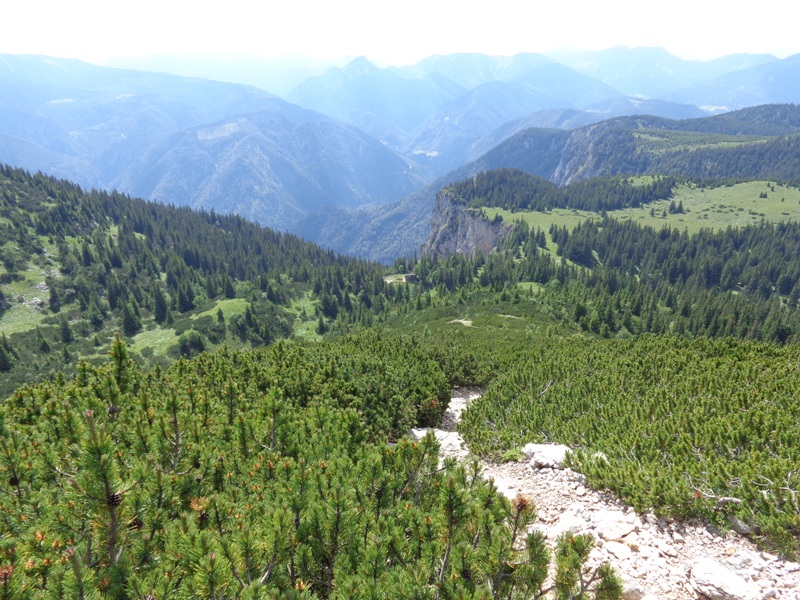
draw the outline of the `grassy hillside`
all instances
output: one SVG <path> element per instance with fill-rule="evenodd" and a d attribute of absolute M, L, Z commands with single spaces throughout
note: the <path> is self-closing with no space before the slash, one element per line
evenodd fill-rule
<path fill-rule="evenodd" d="M 651 175 L 671 175 L 702 180 L 721 179 L 797 181 L 800 174 L 798 146 L 800 142 L 800 107 L 796 105 L 765 105 L 726 114 L 698 119 L 671 120 L 648 116 L 620 117 L 568 131 L 557 131 L 533 129 L 522 131 L 489 151 L 473 165 L 473 172 L 503 168 L 516 168 L 560 184 L 564 184 L 596 177 Z"/>
<path fill-rule="evenodd" d="M 729 227 L 742 227 L 763 222 L 800 222 L 800 188 L 767 181 L 752 181 L 715 186 L 689 183 L 676 186 L 670 198 L 656 200 L 640 207 L 605 211 L 608 216 L 621 221 L 633 221 L 641 225 L 656 228 L 667 227 L 686 230 L 690 233 L 695 233 L 704 228 L 717 230 Z M 511 211 L 488 207 L 483 212 L 490 221 L 499 215 L 506 223 L 521 219 L 531 226 L 549 230 L 551 226 L 573 228 L 582 221 L 600 218 L 597 212 L 574 209 L 554 208 L 546 212 L 536 211 Z M 678 205 L 683 206 L 683 212 L 675 212 Z"/>

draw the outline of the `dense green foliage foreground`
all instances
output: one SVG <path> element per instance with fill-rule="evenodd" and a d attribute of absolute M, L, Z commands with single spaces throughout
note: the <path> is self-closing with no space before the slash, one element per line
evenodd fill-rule
<path fill-rule="evenodd" d="M 439 464 L 436 438 L 387 444 L 385 438 L 439 417 L 450 389 L 434 354 L 413 340 L 366 334 L 313 345 L 278 343 L 267 349 L 244 351 L 222 350 L 144 374 L 128 359 L 126 346 L 117 339 L 112 348 L 110 364 L 97 369 L 82 365 L 74 382 L 56 381 L 19 389 L 0 409 L 0 598 L 382 598 L 530 598 L 542 595 L 550 556 L 541 534 L 525 534 L 535 509 L 524 497 L 509 503 L 471 467 Z M 621 588 L 609 565 L 588 573 L 581 568 L 593 542 L 589 536 L 563 536 L 555 551 L 557 597 L 574 597 L 619 598 Z"/>
<path fill-rule="evenodd" d="M 611 489 L 640 511 L 653 507 L 664 514 L 706 517 L 723 525 L 731 514 L 760 529 L 762 541 L 781 552 L 796 555 L 800 524 L 800 398 L 800 362 L 797 348 L 728 340 L 685 340 L 673 337 L 644 337 L 637 340 L 590 341 L 574 338 L 531 346 L 526 358 L 498 377 L 464 415 L 459 428 L 473 451 L 496 458 L 529 442 L 558 442 L 576 449 L 573 461 L 595 487 Z"/>

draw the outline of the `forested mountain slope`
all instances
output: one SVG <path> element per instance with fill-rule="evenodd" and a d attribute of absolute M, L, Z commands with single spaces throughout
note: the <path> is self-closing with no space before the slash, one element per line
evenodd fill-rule
<path fill-rule="evenodd" d="M 0 60 L 0 131 L 5 136 L 0 162 L 69 179 L 87 187 L 107 188 L 131 162 L 152 146 L 177 131 L 204 123 L 216 121 L 230 115 L 263 110 L 282 101 L 258 88 L 154 73 L 98 67 L 76 60 L 20 55 L 1 55 Z"/>
<path fill-rule="evenodd" d="M 136 196 L 173 204 L 237 215 L 280 230 L 297 231 L 298 220 L 322 208 L 353 208 L 366 204 L 384 204 L 410 194 L 428 180 L 422 170 L 357 129 L 318 114 L 295 107 L 288 111 L 284 106 L 184 130 L 157 145 L 131 163 L 115 181 L 115 186 Z"/>
<path fill-rule="evenodd" d="M 0 60 L 0 163 L 69 179 L 85 187 L 119 191 L 151 200 L 239 215 L 269 226 L 290 229 L 299 219 L 322 206 L 349 207 L 398 200 L 429 181 L 419 168 L 356 128 L 288 102 L 255 87 L 164 74 L 99 67 L 79 61 L 33 56 L 1 55 Z"/>
<path fill-rule="evenodd" d="M 487 385 L 486 397 L 465 412 L 461 429 L 476 453 L 511 459 L 528 440 L 567 443 L 576 450 L 571 462 L 594 485 L 610 488 L 640 510 L 651 508 L 675 518 L 701 517 L 721 527 L 738 518 L 763 547 L 787 557 L 797 555 L 796 472 L 797 368 L 792 343 L 800 338 L 800 224 L 771 222 L 690 234 L 601 217 L 571 228 L 514 224 L 493 252 L 397 261 L 392 279 L 376 264 L 346 258 L 237 218 L 159 205 L 3 168 L 3 307 L 0 355 L 9 378 L 39 364 L 43 383 L 18 388 L 0 403 L 0 468 L 5 483 L 0 498 L 7 536 L 0 554 L 7 589 L 69 597 L 82 588 L 106 598 L 207 595 L 213 589 L 241 599 L 305 586 L 306 596 L 343 597 L 390 584 L 411 594 L 433 589 L 528 597 L 542 588 L 548 556 L 543 538 L 532 533 L 517 553 L 533 512 L 524 497 L 508 504 L 472 470 L 438 462 L 433 437 L 415 444 L 401 438 L 409 426 L 437 423 L 453 385 Z M 590 180 L 564 188 L 516 171 L 472 177 L 446 189 L 452 200 L 477 210 L 509 204 L 522 216 L 520 199 L 542 198 L 537 208 L 550 212 L 603 195 L 607 207 L 659 203 L 680 184 L 668 177 Z M 555 558 L 571 575 L 559 584 L 574 591 L 592 541 L 577 536 L 556 543 Z M 320 344 L 279 341 L 285 325 L 307 325 L 334 334 Z M 143 335 L 171 334 L 177 364 L 139 345 Z M 622 590 L 609 568 L 583 573 L 584 582 L 598 574 L 598 598 L 618 598 Z M 36 309 L 15 298 L 42 283 L 51 296 Z M 352 565 L 373 564 L 368 574 Z M 31 321 L 5 320 L 21 313 Z M 7 323 L 22 328 L 7 336 Z"/>
<path fill-rule="evenodd" d="M 547 181 L 515 170 L 491 171 L 451 185 L 441 192 L 438 207 L 443 212 L 448 203 L 466 207 L 476 217 L 482 210 L 495 216 L 482 218 L 498 222 L 498 206 L 514 212 L 503 212 L 512 225 L 493 252 L 435 260 L 442 252 L 435 240 L 449 240 L 450 233 L 441 230 L 457 225 L 440 218 L 439 230 L 432 231 L 427 249 L 415 269 L 424 282 L 441 290 L 456 290 L 465 285 L 514 290 L 517 286 L 530 283 L 543 286 L 544 302 L 564 322 L 577 324 L 585 331 L 608 337 L 647 333 L 678 333 L 691 336 L 730 336 L 789 344 L 800 339 L 800 218 L 788 223 L 779 213 L 775 222 L 755 214 L 745 226 L 714 226 L 713 220 L 700 219 L 704 226 L 688 231 L 680 225 L 685 216 L 700 210 L 693 202 L 676 202 L 673 196 L 680 189 L 674 178 L 655 178 L 635 183 L 627 179 L 594 179 L 560 188 Z M 785 208 L 785 198 L 768 199 L 774 185 L 764 183 L 759 194 L 743 197 L 742 204 L 770 203 Z M 640 217 L 650 212 L 658 226 L 642 225 L 638 218 L 623 220 L 614 216 L 628 215 L 632 205 Z M 792 202 L 796 205 L 800 196 L 798 188 L 782 188 L 785 195 L 793 190 Z M 585 211 L 579 219 L 570 216 L 578 209 Z M 659 215 L 646 207 L 659 204 Z M 753 187 L 741 186 L 753 194 Z"/>
<path fill-rule="evenodd" d="M 189 355 L 224 343 L 234 346 L 260 346 L 298 333 L 313 336 L 327 328 L 332 320 L 371 323 L 377 307 L 393 303 L 397 288 L 386 286 L 380 265 L 336 255 L 289 234 L 268 230 L 238 217 L 169 206 L 132 199 L 121 194 L 84 190 L 73 184 L 3 166 L 0 176 L 0 330 L 3 334 L 0 367 L 4 371 L 2 393 L 7 394 L 18 384 L 73 371 L 80 358 L 97 362 L 115 329 L 131 340 L 136 360 L 163 365 L 181 355 Z"/>
<path fill-rule="evenodd" d="M 671 174 L 712 179 L 728 178 L 751 179 L 796 179 L 800 170 L 797 163 L 796 136 L 800 130 L 800 107 L 796 105 L 769 105 L 706 118 L 675 121 L 652 117 L 621 117 L 568 132 L 533 130 L 523 131 L 493 149 L 476 162 L 475 168 L 479 170 L 506 167 L 514 167 L 551 180 L 559 184 L 601 175 Z"/>

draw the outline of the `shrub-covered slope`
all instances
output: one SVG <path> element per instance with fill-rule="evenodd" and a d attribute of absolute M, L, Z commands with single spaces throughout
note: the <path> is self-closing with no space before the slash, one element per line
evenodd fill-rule
<path fill-rule="evenodd" d="M 438 464 L 438 448 L 432 435 L 417 443 L 385 444 L 385 433 L 438 415 L 447 391 L 443 374 L 418 344 L 370 335 L 308 346 L 279 343 L 270 349 L 209 354 L 143 375 L 127 357 L 124 343 L 114 341 L 110 364 L 97 369 L 81 367 L 74 382 L 58 381 L 22 389 L 0 407 L 0 594 L 4 598 L 385 598 L 526 598 L 542 593 L 550 556 L 541 534 L 524 534 L 535 513 L 524 497 L 509 503 L 471 467 Z M 595 575 L 581 569 L 593 541 L 589 537 L 567 535 L 560 541 L 555 557 L 560 569 L 556 585 L 562 598 L 577 591 Z M 597 598 L 620 598 L 620 585 L 607 564 L 597 571 Z"/>
<path fill-rule="evenodd" d="M 796 426 L 800 417 L 798 355 L 795 347 L 777 348 L 771 345 L 702 339 L 690 341 L 672 337 L 647 337 L 637 340 L 607 342 L 579 340 L 535 344 L 528 357 L 498 377 L 464 415 L 459 428 L 474 452 L 497 457 L 528 442 L 565 443 L 576 450 L 573 461 L 595 487 L 609 488 L 640 511 L 652 506 L 664 513 L 682 516 L 702 516 L 726 525 L 727 516 L 734 515 L 755 527 L 767 544 L 787 554 L 795 554 L 800 533 L 800 511 L 797 504 L 800 431 Z"/>

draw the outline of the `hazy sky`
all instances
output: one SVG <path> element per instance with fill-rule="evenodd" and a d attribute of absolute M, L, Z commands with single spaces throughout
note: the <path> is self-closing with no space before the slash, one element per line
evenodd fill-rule
<path fill-rule="evenodd" d="M 800 9 L 792 0 L 762 0 L 738 9 L 728 0 L 676 0 L 658 3 L 641 0 L 491 0 L 482 3 L 465 0 L 408 0 L 389 3 L 372 0 L 230 0 L 210 3 L 196 0 L 146 0 L 111 2 L 107 0 L 17 0 L 3 6 L 3 25 L 0 37 L 0 53 L 30 53 L 79 58 L 97 63 L 115 57 L 229 52 L 268 56 L 300 54 L 324 58 L 364 55 L 380 63 L 407 64 L 431 54 L 467 52 L 507 55 L 523 52 L 545 53 L 560 49 L 601 49 L 617 46 L 660 46 L 685 59 L 708 59 L 736 52 L 769 53 L 782 57 L 800 52 L 800 38 L 796 31 Z"/>

